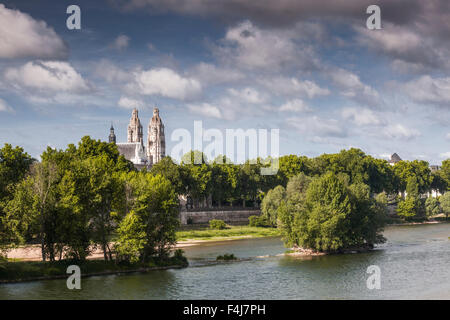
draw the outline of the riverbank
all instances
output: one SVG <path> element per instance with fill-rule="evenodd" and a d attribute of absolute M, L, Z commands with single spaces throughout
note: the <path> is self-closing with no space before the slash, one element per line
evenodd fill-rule
<path fill-rule="evenodd" d="M 0 283 L 11 283 L 44 280 L 67 278 L 68 274 L 66 272 L 68 266 L 74 264 L 80 267 L 81 273 L 81 277 L 87 277 L 105 275 L 141 272 L 141 273 L 160 270 L 183 268 L 188 266 L 187 258 L 181 257 L 171 257 L 163 260 L 155 259 L 147 263 L 116 264 L 115 261 L 93 260 L 88 260 L 80 262 L 73 262 L 65 260 L 52 262 L 32 261 L 11 261 L 4 263 L 0 263 Z"/>
<path fill-rule="evenodd" d="M 233 240 L 251 238 L 267 237 L 280 236 L 280 231 L 276 228 L 253 227 L 247 226 L 230 226 L 226 229 L 218 230 L 210 229 L 207 227 L 197 229 L 177 231 L 177 238 L 178 244 L 184 245 L 182 244 L 194 243 L 194 244 L 198 241 L 216 241 Z"/>

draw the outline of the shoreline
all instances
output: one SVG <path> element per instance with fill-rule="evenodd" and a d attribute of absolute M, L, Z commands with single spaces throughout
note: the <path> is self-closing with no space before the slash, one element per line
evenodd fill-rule
<path fill-rule="evenodd" d="M 134 273 L 145 273 L 153 271 L 173 269 L 179 269 L 184 268 L 187 266 L 177 265 L 172 265 L 170 266 L 158 266 L 145 268 L 141 268 L 128 270 L 119 270 L 113 271 L 107 270 L 107 271 L 87 273 L 85 274 L 81 273 L 81 278 L 84 278 L 97 276 L 114 275 Z M 63 274 L 61 275 L 48 276 L 36 277 L 29 277 L 31 278 L 4 280 L 0 279 L 0 284 L 7 284 L 29 282 L 46 280 L 67 279 L 71 274 Z"/>
<path fill-rule="evenodd" d="M 270 236 L 248 234 L 248 235 L 227 236 L 211 237 L 207 239 L 195 239 L 197 238 L 182 240 L 178 241 L 174 247 L 174 249 L 179 249 L 188 248 L 206 243 L 221 242 L 248 239 L 278 237 L 282 235 L 268 235 Z M 8 252 L 7 257 L 11 259 L 18 259 L 21 261 L 42 261 L 40 245 L 28 245 L 15 248 Z M 392 224 L 388 224 L 384 227 L 386 228 L 393 226 L 410 226 L 423 225 L 436 224 L 449 223 L 450 221 L 444 221 L 435 221 L 413 222 L 398 223 Z M 91 255 L 86 258 L 89 260 L 103 259 L 103 252 L 99 250 L 94 250 Z"/>

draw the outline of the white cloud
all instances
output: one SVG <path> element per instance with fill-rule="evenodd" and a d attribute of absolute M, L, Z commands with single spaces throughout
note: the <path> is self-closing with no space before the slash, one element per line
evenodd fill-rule
<path fill-rule="evenodd" d="M 196 78 L 201 81 L 202 84 L 207 85 L 215 85 L 225 83 L 234 82 L 245 78 L 245 76 L 242 72 L 228 68 L 221 68 L 214 65 L 202 62 L 192 68 L 190 72 L 194 78 Z"/>
<path fill-rule="evenodd" d="M 132 81 L 133 77 L 132 73 L 126 71 L 118 67 L 112 62 L 106 59 L 101 59 L 100 61 L 96 62 L 94 68 L 93 66 L 95 76 L 106 80 L 107 82 L 112 83 L 116 82 L 117 83 L 122 83 Z"/>
<path fill-rule="evenodd" d="M 127 109 L 142 108 L 146 105 L 145 104 L 143 101 L 130 98 L 129 98 L 125 96 L 121 96 L 118 102 L 118 106 Z"/>
<path fill-rule="evenodd" d="M 255 26 L 249 21 L 245 21 L 234 27 L 228 29 L 224 39 L 221 40 L 221 45 L 214 48 L 215 54 L 224 62 L 230 65 L 250 69 L 255 69 L 275 71 L 297 67 L 311 68 L 317 66 L 318 62 L 311 47 L 305 44 L 301 45 L 298 41 L 302 32 L 301 28 L 283 29 L 261 29 Z"/>
<path fill-rule="evenodd" d="M 199 95 L 202 90 L 201 84 L 195 79 L 181 76 L 171 69 L 165 68 L 157 68 L 144 71 L 134 72 L 135 83 L 131 85 L 131 89 L 136 91 L 141 94 L 146 95 L 155 95 L 182 100 L 186 100 Z"/>
<path fill-rule="evenodd" d="M 450 157 L 450 150 L 449 152 L 441 153 L 440 156 L 442 159 L 449 159 Z"/>
<path fill-rule="evenodd" d="M 118 50 L 122 50 L 128 47 L 130 38 L 127 36 L 123 34 L 121 35 L 119 35 L 114 41 L 112 45 L 112 47 Z"/>
<path fill-rule="evenodd" d="M 446 138 L 448 140 L 450 140 L 450 133 L 447 133 Z"/>
<path fill-rule="evenodd" d="M 385 23 L 383 27 L 383 32 L 374 32 L 364 27 L 355 28 L 360 35 L 358 39 L 361 43 L 371 48 L 385 51 L 392 54 L 405 54 L 422 46 L 423 40 L 418 34 L 409 28 L 399 26 L 389 23 Z"/>
<path fill-rule="evenodd" d="M 319 96 L 324 96 L 330 94 L 329 90 L 325 88 L 322 88 L 312 81 L 308 80 L 302 81 L 294 77 L 269 77 L 257 79 L 259 83 L 273 93 L 280 96 L 291 95 L 299 95 L 303 97 L 313 98 Z"/>
<path fill-rule="evenodd" d="M 382 121 L 372 110 L 365 108 L 359 108 L 350 107 L 342 109 L 341 113 L 342 117 L 346 120 L 349 120 L 353 122 L 357 125 L 359 126 L 372 125 L 378 125 L 382 123 Z"/>
<path fill-rule="evenodd" d="M 232 96 L 235 97 L 241 101 L 241 103 L 244 102 L 254 104 L 259 104 L 265 102 L 267 99 L 267 97 L 259 92 L 259 91 L 253 88 L 248 87 L 241 90 L 239 90 L 232 88 L 228 89 L 228 93 Z"/>
<path fill-rule="evenodd" d="M 341 68 L 337 68 L 328 73 L 331 79 L 340 89 L 340 94 L 346 97 L 354 99 L 358 101 L 362 101 L 366 103 L 371 104 L 377 103 L 379 99 L 379 95 L 377 91 L 371 87 L 361 82 L 359 76 L 347 70 Z"/>
<path fill-rule="evenodd" d="M 0 4 L 0 58 L 22 58 L 27 57 L 31 58 L 54 59 L 65 59 L 68 55 L 68 49 L 66 45 L 56 32 L 43 21 L 38 21 L 32 18 L 31 16 L 20 11 L 6 8 L 3 4 Z"/>
<path fill-rule="evenodd" d="M 290 100 L 280 106 L 279 111 L 286 112 L 301 112 L 310 111 L 310 108 L 305 104 L 303 100 L 297 99 L 293 99 L 295 100 Z"/>
<path fill-rule="evenodd" d="M 393 125 L 387 126 L 383 133 L 386 137 L 395 139 L 408 140 L 415 138 L 421 135 L 419 131 L 415 129 L 408 128 L 400 124 L 397 124 Z"/>
<path fill-rule="evenodd" d="M 75 93 L 81 93 L 90 91 L 91 89 L 87 82 L 83 78 L 69 63 L 58 61 L 35 61 L 33 62 L 29 62 L 22 66 L 17 68 L 7 68 L 4 74 L 5 80 L 16 88 L 23 89 L 29 89 L 47 92 L 48 90 L 53 91 L 61 91 Z"/>
<path fill-rule="evenodd" d="M 6 112 L 13 113 L 14 111 L 12 107 L 10 107 L 10 105 L 4 100 L 0 98 L 0 112 Z"/>
<path fill-rule="evenodd" d="M 427 75 L 425 75 L 401 85 L 402 88 L 405 94 L 409 95 L 414 101 L 419 102 L 435 103 L 437 104 L 450 103 L 450 77 L 444 78 L 433 78 Z"/>
<path fill-rule="evenodd" d="M 221 119 L 222 117 L 221 111 L 220 111 L 218 107 L 215 106 L 208 103 L 203 103 L 201 104 L 189 104 L 188 107 L 189 111 L 193 113 L 208 117 Z"/>
<path fill-rule="evenodd" d="M 333 137 L 342 138 L 347 136 L 347 132 L 346 130 L 339 121 L 332 119 L 324 119 L 317 116 L 312 116 L 310 117 L 295 117 L 287 119 L 287 124 L 292 127 L 305 136 L 315 141 L 319 141 L 323 138 L 328 137 Z"/>

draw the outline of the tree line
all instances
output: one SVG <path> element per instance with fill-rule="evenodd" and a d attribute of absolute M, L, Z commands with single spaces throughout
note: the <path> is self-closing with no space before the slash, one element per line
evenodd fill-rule
<path fill-rule="evenodd" d="M 0 151 L 0 247 L 4 249 L 13 245 L 25 243 L 38 243 L 41 247 L 43 259 L 50 260 L 66 258 L 84 260 L 95 248 L 100 248 L 106 260 L 144 261 L 152 257 L 168 255 L 175 242 L 175 232 L 178 227 L 179 194 L 192 199 L 192 207 L 196 209 L 200 207 L 247 206 L 259 207 L 264 199 L 279 186 L 286 189 L 291 179 L 301 174 L 314 179 L 331 175 L 340 182 L 350 198 L 353 193 L 361 194 L 368 190 L 370 199 L 381 193 L 391 195 L 406 192 L 410 195 L 419 195 L 434 189 L 445 192 L 450 184 L 450 160 L 443 161 L 442 170 L 431 172 L 426 161 L 402 161 L 391 167 L 387 161 L 374 158 L 357 149 L 344 150 L 336 154 L 324 154 L 315 158 L 293 155 L 280 157 L 278 174 L 263 176 L 259 170 L 268 163 L 262 159 L 241 164 L 233 164 L 222 155 L 210 161 L 200 151 L 192 151 L 183 156 L 179 164 L 169 157 L 164 158 L 149 170 L 137 171 L 131 162 L 120 155 L 116 145 L 92 139 L 86 135 L 76 146 L 70 143 L 64 151 L 48 148 L 42 153 L 40 161 L 33 159 L 21 148 L 6 144 Z"/>
<path fill-rule="evenodd" d="M 178 198 L 172 183 L 160 175 L 136 171 L 131 163 L 120 155 L 115 145 L 84 137 L 77 146 L 70 144 L 66 150 L 56 150 L 49 147 L 42 153 L 40 162 L 33 159 L 19 147 L 13 148 L 7 143 L 0 151 L 0 248 L 4 251 L 15 245 L 27 243 L 40 243 L 43 261 L 52 261 L 65 259 L 82 261 L 97 248 L 103 252 L 104 260 L 110 260 L 134 262 L 145 262 L 155 257 L 162 259 L 167 257 L 176 240 L 175 232 L 179 224 L 178 213 Z"/>

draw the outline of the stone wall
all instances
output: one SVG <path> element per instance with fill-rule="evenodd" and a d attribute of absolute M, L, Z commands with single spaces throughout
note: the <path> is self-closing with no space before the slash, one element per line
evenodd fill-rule
<path fill-rule="evenodd" d="M 227 223 L 246 224 L 248 223 L 248 218 L 253 215 L 261 215 L 260 210 L 229 210 L 225 211 L 204 211 L 190 212 L 184 211 L 180 212 L 180 219 L 182 225 L 186 225 L 190 217 L 190 219 L 192 224 L 207 224 L 210 220 L 215 219 L 223 220 Z"/>

